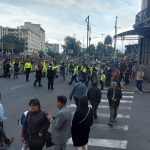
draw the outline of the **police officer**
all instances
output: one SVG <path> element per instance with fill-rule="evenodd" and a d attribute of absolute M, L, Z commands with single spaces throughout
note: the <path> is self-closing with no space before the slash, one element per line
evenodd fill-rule
<path fill-rule="evenodd" d="M 74 80 L 77 84 L 78 81 L 77 80 L 78 66 L 75 66 L 73 72 L 73 74 L 71 78 L 71 82 L 69 84 L 70 86 L 73 82 Z"/>
<path fill-rule="evenodd" d="M 26 81 L 29 81 L 29 76 L 30 72 L 32 69 L 32 65 L 29 61 L 28 59 L 27 62 L 25 64 L 24 69 L 26 76 Z"/>
<path fill-rule="evenodd" d="M 53 90 L 54 88 L 53 87 L 55 74 L 54 68 L 52 63 L 50 63 L 47 70 L 48 86 L 48 90 L 51 90 L 49 89 Z"/>
<path fill-rule="evenodd" d="M 13 63 L 14 71 L 14 78 L 18 78 L 18 76 L 19 68 L 20 64 L 18 59 L 15 59 L 17 60 Z"/>
<path fill-rule="evenodd" d="M 35 88 L 36 86 L 36 82 L 40 83 L 39 84 L 39 87 L 42 87 L 41 83 L 42 73 L 42 67 L 40 63 L 39 63 L 36 68 L 36 79 L 34 83 Z"/>

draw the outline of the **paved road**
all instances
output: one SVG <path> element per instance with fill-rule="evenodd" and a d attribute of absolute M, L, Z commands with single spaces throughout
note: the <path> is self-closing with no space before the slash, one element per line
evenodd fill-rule
<path fill-rule="evenodd" d="M 107 125 L 109 115 L 109 111 L 106 96 L 106 89 L 103 94 L 102 102 L 98 110 L 99 115 L 99 119 L 96 121 L 94 123 L 91 130 L 89 144 L 89 150 L 108 150 L 112 149 L 117 150 L 125 149 L 130 150 L 148 150 L 150 146 L 149 130 L 149 121 L 150 107 L 149 94 L 145 93 L 142 95 L 129 91 L 123 91 L 123 98 L 119 108 L 118 117 L 118 121 L 114 127 L 115 128 L 109 128 Z M 17 124 L 17 119 L 20 114 L 24 111 L 28 109 L 28 103 L 31 98 L 39 98 L 41 102 L 42 108 L 51 114 L 55 114 L 57 109 L 55 107 L 55 102 L 56 96 L 62 94 L 68 96 L 72 87 L 61 81 L 56 80 L 55 82 L 54 91 L 47 91 L 47 80 L 45 79 L 42 80 L 43 87 L 39 88 L 33 86 L 34 74 L 32 74 L 29 82 L 25 82 L 25 78 L 22 74 L 18 79 L 0 79 L 0 91 L 2 91 L 3 104 L 5 108 L 6 116 L 8 118 L 5 122 L 5 129 L 8 136 L 14 136 L 15 138 L 14 146 L 16 150 L 20 150 L 21 145 L 20 138 L 21 132 L 21 128 Z M 75 111 L 75 107 L 74 102 L 68 102 L 68 106 L 72 111 Z M 67 150 L 73 150 L 71 138 L 68 144 Z M 50 148 L 51 150 L 54 148 Z"/>

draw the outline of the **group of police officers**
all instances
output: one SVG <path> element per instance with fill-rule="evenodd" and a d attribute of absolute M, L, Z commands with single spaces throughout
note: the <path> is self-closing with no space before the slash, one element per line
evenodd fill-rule
<path fill-rule="evenodd" d="M 71 60 L 69 64 L 64 64 L 66 63 L 62 62 L 58 65 L 54 65 L 52 62 L 48 63 L 47 63 L 44 61 L 40 61 L 34 65 L 27 59 L 23 66 L 24 67 L 21 67 L 21 63 L 17 58 L 16 60 L 12 62 L 7 58 L 6 57 L 3 63 L 4 77 L 6 78 L 10 78 L 12 73 L 14 78 L 18 78 L 18 73 L 22 71 L 23 72 L 25 73 L 26 77 L 26 81 L 29 81 L 29 76 L 31 71 L 35 71 L 35 78 L 36 78 L 33 84 L 36 88 L 38 82 L 38 86 L 41 87 L 42 87 L 41 81 L 42 77 L 46 77 L 47 75 L 48 83 L 48 89 L 51 90 L 49 89 L 53 90 L 54 88 L 54 81 L 55 77 L 64 80 L 62 81 L 67 81 L 70 86 L 75 80 L 76 84 L 80 79 L 83 79 L 86 86 L 88 86 L 89 82 L 94 83 L 92 82 L 97 81 L 99 80 L 101 85 L 101 89 L 105 88 L 104 87 L 104 81 L 108 81 L 108 86 L 110 85 L 109 80 L 111 80 L 110 73 L 110 68 L 107 66 L 101 70 L 94 65 L 89 65 L 83 62 L 82 65 L 79 65 L 72 62 Z M 23 68 L 22 70 L 20 69 Z M 105 71 L 105 75 L 104 73 Z"/>

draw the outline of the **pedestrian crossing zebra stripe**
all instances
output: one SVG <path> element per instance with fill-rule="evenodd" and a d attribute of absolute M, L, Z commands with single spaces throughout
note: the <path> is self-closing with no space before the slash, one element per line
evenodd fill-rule
<path fill-rule="evenodd" d="M 127 103 L 132 104 L 133 102 L 134 101 L 124 100 L 120 100 L 120 103 Z M 103 99 L 102 98 L 101 102 L 107 103 L 108 101 L 109 100 Z"/>
<path fill-rule="evenodd" d="M 129 143 L 125 140 L 115 140 L 103 139 L 89 138 L 88 144 L 89 146 L 102 147 L 108 148 L 123 149 L 127 149 L 127 143 Z M 68 144 L 73 144 L 71 137 L 68 141 Z"/>
<path fill-rule="evenodd" d="M 122 125 L 115 125 L 115 127 L 114 125 L 112 129 L 115 130 L 119 130 L 128 131 L 129 128 L 128 125 L 120 126 Z M 93 124 L 92 127 L 92 129 L 96 127 L 104 129 L 109 129 L 110 127 L 106 124 Z"/>
<path fill-rule="evenodd" d="M 122 91 L 123 94 L 135 94 L 135 92 L 126 91 Z M 105 90 L 101 90 L 102 93 L 107 93 L 107 91 Z"/>
<path fill-rule="evenodd" d="M 127 96 L 123 95 L 122 98 L 129 99 L 133 99 L 135 97 L 133 96 Z M 107 96 L 106 95 L 102 95 L 102 97 L 106 98 Z"/>
<path fill-rule="evenodd" d="M 131 107 L 123 106 L 119 106 L 119 109 L 127 110 L 131 110 L 132 108 Z M 100 109 L 109 109 L 109 106 L 104 105 L 106 106 L 100 105 L 97 107 Z M 71 104 L 66 107 L 75 108 L 76 108 L 76 105 L 75 104 Z M 90 105 L 88 106 L 92 108 L 92 106 Z"/>
<path fill-rule="evenodd" d="M 110 116 L 110 114 L 104 113 L 97 113 L 98 117 L 101 118 L 101 117 L 104 118 L 109 118 Z M 130 115 L 117 114 L 117 118 L 124 119 L 129 119 L 130 117 Z M 73 110 L 72 115 L 74 115 L 75 111 L 74 112 Z"/>
<path fill-rule="evenodd" d="M 128 119 L 130 118 L 130 115 L 117 114 L 117 118 L 121 118 Z M 108 118 L 110 117 L 110 114 L 101 113 L 97 113 L 99 117 Z"/>
<path fill-rule="evenodd" d="M 123 94 L 135 94 L 135 92 L 126 91 L 122 91 Z M 102 93 L 107 93 L 107 91 L 105 90 L 101 90 Z"/>

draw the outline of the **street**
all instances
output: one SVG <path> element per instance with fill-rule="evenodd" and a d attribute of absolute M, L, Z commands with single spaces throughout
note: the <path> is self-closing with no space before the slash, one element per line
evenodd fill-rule
<path fill-rule="evenodd" d="M 150 109 L 149 93 L 144 93 L 141 96 L 138 92 L 123 90 L 123 97 L 119 109 L 117 122 L 112 129 L 107 125 L 109 117 L 109 109 L 107 100 L 106 96 L 107 88 L 102 93 L 102 100 L 99 106 L 98 111 L 99 119 L 95 121 L 91 129 L 90 137 L 89 142 L 89 150 L 111 150 L 109 149 L 119 150 L 123 149 L 130 150 L 148 150 L 150 146 L 150 139 L 149 132 L 150 130 L 149 125 L 150 127 L 149 119 Z M 20 139 L 21 135 L 21 127 L 19 127 L 17 121 L 21 113 L 29 109 L 28 104 L 29 100 L 33 98 L 37 98 L 41 101 L 42 110 L 46 111 L 50 114 L 55 114 L 57 110 L 55 106 L 55 102 L 57 95 L 64 95 L 68 97 L 73 86 L 66 85 L 66 82 L 60 81 L 57 79 L 55 80 L 54 89 L 53 91 L 48 91 L 47 86 L 47 78 L 43 79 L 42 82 L 43 87 L 33 87 L 34 76 L 34 72 L 30 77 L 30 81 L 28 82 L 25 81 L 25 75 L 20 75 L 18 79 L 8 79 L 0 78 L 0 90 L 2 93 L 2 103 L 5 109 L 5 115 L 7 119 L 4 124 L 4 128 L 8 137 L 15 137 L 15 140 L 13 144 L 16 150 L 21 150 L 21 143 Z M 68 98 L 68 106 L 74 113 L 75 109 L 74 101 L 72 99 L 71 104 Z M 70 138 L 67 146 L 67 150 L 71 150 L 73 149 L 72 145 L 72 141 Z M 48 150 L 53 149 L 52 147 Z"/>

